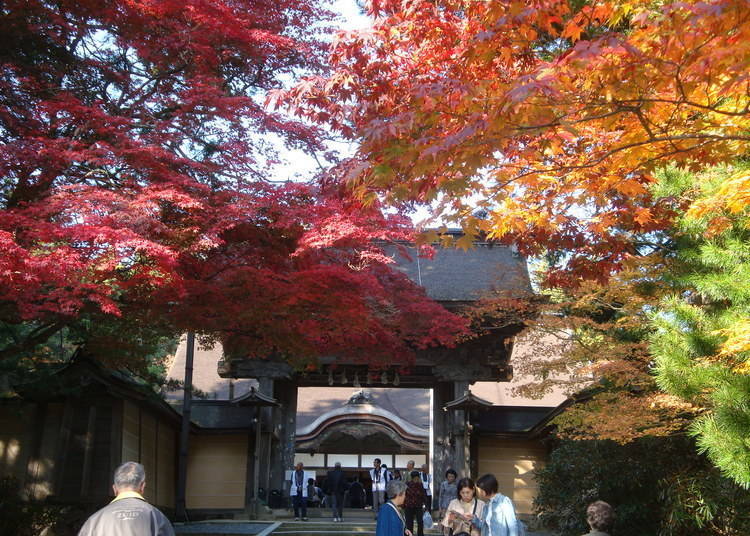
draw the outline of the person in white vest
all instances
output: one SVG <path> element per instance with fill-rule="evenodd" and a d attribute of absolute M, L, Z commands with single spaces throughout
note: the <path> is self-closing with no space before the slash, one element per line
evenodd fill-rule
<path fill-rule="evenodd" d="M 290 484 L 290 495 L 294 510 L 295 520 L 298 521 L 301 515 L 302 521 L 307 521 L 306 512 L 307 508 L 308 488 L 304 472 L 304 466 L 302 462 L 296 463 L 295 471 L 291 473 Z"/>
<path fill-rule="evenodd" d="M 421 467 L 421 474 L 420 472 L 423 487 L 424 487 L 426 496 L 425 505 L 428 512 L 432 511 L 432 496 L 431 492 L 432 484 L 432 476 L 429 472 L 429 468 L 428 464 L 423 464 Z"/>
<path fill-rule="evenodd" d="M 370 470 L 370 476 L 372 480 L 373 509 L 376 519 L 380 507 L 385 501 L 385 493 L 387 484 L 390 478 L 387 468 L 381 465 L 381 460 L 377 457 L 373 462 L 374 468 Z"/>

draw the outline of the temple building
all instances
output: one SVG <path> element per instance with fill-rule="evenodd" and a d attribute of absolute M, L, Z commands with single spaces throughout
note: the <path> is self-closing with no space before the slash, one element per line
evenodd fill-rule
<path fill-rule="evenodd" d="M 396 368 L 373 374 L 360 364 L 338 365 L 333 371 L 324 359 L 318 371 L 301 374 L 282 363 L 227 358 L 219 348 L 196 350 L 192 383 L 204 396 L 193 401 L 192 419 L 198 428 L 191 440 L 188 474 L 187 509 L 213 512 L 217 508 L 244 508 L 252 492 L 253 468 L 250 460 L 255 450 L 255 429 L 248 430 L 248 413 L 231 402 L 254 389 L 280 401 L 280 409 L 267 409 L 260 440 L 260 498 L 274 503 L 267 494 L 273 489 L 285 494 L 284 477 L 297 461 L 320 478 L 339 461 L 349 477 L 360 480 L 368 490 L 370 468 L 375 457 L 392 469 L 403 469 L 409 460 L 430 465 L 437 487 L 448 467 L 473 478 L 488 471 L 497 475 L 503 491 L 513 498 L 519 513 L 530 514 L 536 487 L 532 471 L 545 460 L 544 437 L 550 420 L 559 410 L 566 397 L 556 391 L 536 401 L 512 395 L 512 388 L 525 380 L 513 376 L 513 362 L 535 354 L 534 343 L 519 336 L 524 326 L 508 326 L 487 337 L 452 349 L 440 348 L 421 352 L 409 375 L 399 375 Z M 473 250 L 440 249 L 433 259 L 395 257 L 399 268 L 427 290 L 429 296 L 453 310 L 495 293 L 530 292 L 526 261 L 504 245 L 478 244 Z M 170 378 L 183 379 L 185 350 L 183 341 L 170 368 Z M 168 401 L 179 409 L 182 392 L 168 393 Z"/>

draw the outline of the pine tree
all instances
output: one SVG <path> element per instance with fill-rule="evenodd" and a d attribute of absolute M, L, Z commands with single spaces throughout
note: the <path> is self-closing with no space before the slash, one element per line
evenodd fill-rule
<path fill-rule="evenodd" d="M 746 210 L 727 207 L 720 212 L 690 211 L 680 220 L 677 253 L 683 272 L 675 275 L 687 290 L 663 300 L 661 307 L 651 316 L 655 331 L 651 338 L 651 349 L 655 362 L 657 383 L 664 390 L 702 408 L 702 412 L 690 426 L 699 447 L 723 473 L 745 487 L 750 487 L 750 345 L 750 216 Z M 738 168 L 715 170 L 692 183 L 701 186 L 694 191 L 699 207 L 701 199 L 711 199 L 740 173 L 747 173 L 747 165 Z M 676 182 L 684 181 L 685 175 L 676 174 Z"/>

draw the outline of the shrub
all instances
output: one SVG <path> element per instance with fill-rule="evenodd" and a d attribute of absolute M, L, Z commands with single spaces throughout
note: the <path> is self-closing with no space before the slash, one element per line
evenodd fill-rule
<path fill-rule="evenodd" d="M 564 536 L 579 536 L 589 531 L 585 519 L 585 511 L 588 504 L 596 500 L 604 500 L 615 508 L 617 518 L 611 535 L 667 536 L 750 535 L 750 493 L 719 474 L 704 457 L 696 454 L 695 444 L 690 438 L 680 436 L 667 438 L 644 438 L 623 446 L 611 441 L 562 441 L 553 449 L 547 465 L 536 473 L 540 489 L 534 504 L 541 523 Z"/>
<path fill-rule="evenodd" d="M 24 495 L 19 481 L 13 477 L 1 477 L 0 482 L 0 536 L 75 536 L 90 510 L 89 506 L 82 504 L 51 504 L 38 501 L 28 500 Z"/>
<path fill-rule="evenodd" d="M 0 518 L 2 522 L 0 526 L 0 536 L 37 536 L 56 521 L 57 509 L 44 506 L 43 504 L 24 500 L 18 480 L 13 477 L 2 477 L 0 481 Z"/>

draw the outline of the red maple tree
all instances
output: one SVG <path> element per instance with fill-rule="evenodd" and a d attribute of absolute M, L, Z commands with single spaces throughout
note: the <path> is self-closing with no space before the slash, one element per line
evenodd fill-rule
<path fill-rule="evenodd" d="M 317 128 L 263 109 L 264 93 L 301 73 L 323 70 L 326 27 L 333 15 L 313 0 L 208 1 L 204 0 L 72 1 L 51 2 L 10 0 L 0 8 L 0 250 L 0 320 L 7 326 L 31 326 L 0 349 L 3 358 L 27 353 L 54 334 L 85 317 L 92 325 L 119 318 L 130 326 L 164 324 L 169 331 L 193 330 L 211 337 L 241 343 L 250 357 L 276 352 L 309 360 L 322 353 L 345 353 L 366 359 L 408 359 L 415 347 L 452 341 L 464 324 L 425 296 L 422 290 L 389 269 L 379 243 L 410 238 L 410 227 L 402 217 L 385 217 L 376 206 L 366 206 L 321 183 L 277 184 L 270 181 L 279 152 L 264 136 L 279 136 L 287 148 L 324 149 Z"/>

